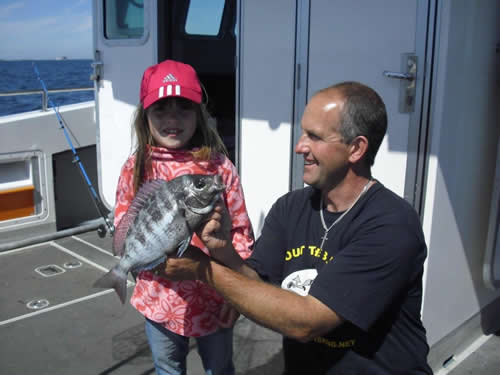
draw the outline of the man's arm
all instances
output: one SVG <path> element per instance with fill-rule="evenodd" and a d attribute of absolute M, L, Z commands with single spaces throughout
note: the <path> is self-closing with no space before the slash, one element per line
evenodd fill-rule
<path fill-rule="evenodd" d="M 302 296 L 256 279 L 250 278 L 245 274 L 257 273 L 247 266 L 244 266 L 243 274 L 235 271 L 212 260 L 208 259 L 207 265 L 203 270 L 200 279 L 213 287 L 242 314 L 259 324 L 279 332 L 286 336 L 302 341 L 308 341 L 330 331 L 343 321 L 337 314 L 315 298 L 311 296 Z"/>
<path fill-rule="evenodd" d="M 168 259 L 165 272 L 169 278 L 178 279 L 189 279 L 196 278 L 212 286 L 232 305 L 241 313 L 255 322 L 289 337 L 302 341 L 308 341 L 330 331 L 342 323 L 343 319 L 333 311 L 313 296 L 301 296 L 262 281 L 254 270 L 245 264 L 232 247 L 227 235 L 220 207 L 201 231 L 200 237 L 211 251 L 212 259 L 200 252 L 187 251 L 182 258 L 174 258 Z"/>

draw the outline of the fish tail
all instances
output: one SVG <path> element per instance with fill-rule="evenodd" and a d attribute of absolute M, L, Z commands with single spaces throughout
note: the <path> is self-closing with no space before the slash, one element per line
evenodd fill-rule
<path fill-rule="evenodd" d="M 113 288 L 116 292 L 120 299 L 123 305 L 125 303 L 126 293 L 126 283 L 127 275 L 121 270 L 115 267 L 95 282 L 93 286 L 97 288 Z"/>

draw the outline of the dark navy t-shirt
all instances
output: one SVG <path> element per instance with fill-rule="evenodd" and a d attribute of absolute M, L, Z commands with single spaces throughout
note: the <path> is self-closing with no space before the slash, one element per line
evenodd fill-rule
<path fill-rule="evenodd" d="M 284 337 L 286 374 L 433 374 L 426 360 L 429 349 L 426 340 L 426 334 L 420 318 L 423 264 L 426 256 L 426 246 L 418 216 L 413 208 L 404 200 L 377 182 L 364 194 L 354 206 L 328 233 L 324 248 L 319 248 L 324 231 L 319 214 L 320 196 L 318 191 L 310 187 L 291 192 L 277 200 L 267 216 L 262 233 L 248 262 L 265 280 L 302 295 L 311 294 L 347 321 L 328 334 L 305 344 Z M 329 227 L 341 214 L 325 212 L 325 221 Z"/>

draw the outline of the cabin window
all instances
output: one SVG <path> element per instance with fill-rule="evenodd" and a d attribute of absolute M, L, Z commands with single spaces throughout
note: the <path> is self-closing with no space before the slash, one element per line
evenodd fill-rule
<path fill-rule="evenodd" d="M 209 1 L 203 0 L 190 0 L 185 26 L 185 33 L 193 35 L 218 36 L 220 32 L 222 18 L 225 4 L 225 0 L 213 0 Z"/>
<path fill-rule="evenodd" d="M 144 33 L 144 0 L 104 0 L 104 35 L 106 39 L 140 39 Z"/>
<path fill-rule="evenodd" d="M 2 163 L 0 166 L 2 173 L 0 173 L 0 186 L 5 187 L 3 188 L 11 187 L 16 184 L 26 184 L 31 181 L 31 170 L 29 161 L 25 160 L 20 161 L 16 161 L 8 163 Z"/>
<path fill-rule="evenodd" d="M 0 161 L 0 222 L 8 220 L 21 219 L 35 215 L 40 212 L 40 204 L 37 208 L 37 190 L 39 191 L 40 187 L 34 172 L 38 163 L 38 158 L 26 155 L 26 159 L 17 159 L 5 158 Z"/>

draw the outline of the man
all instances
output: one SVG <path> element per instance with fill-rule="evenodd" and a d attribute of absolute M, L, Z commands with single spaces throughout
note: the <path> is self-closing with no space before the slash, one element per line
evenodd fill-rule
<path fill-rule="evenodd" d="M 228 240 L 224 214 L 220 206 L 199 235 L 211 251 L 212 259 L 198 252 L 190 252 L 191 259 L 168 259 L 166 273 L 173 278 L 197 278 L 213 286 L 241 313 L 257 323 L 282 333 L 286 374 L 433 374 L 425 359 L 429 350 L 420 316 L 423 266 L 426 255 L 426 246 L 418 216 L 410 205 L 371 177 L 371 168 L 387 127 L 387 117 L 384 103 L 376 92 L 364 85 L 354 82 L 345 82 L 324 89 L 315 94 L 307 105 L 301 122 L 303 133 L 294 150 L 304 157 L 304 182 L 310 186 L 289 193 L 278 199 L 271 209 L 250 259 L 245 263 L 239 258 Z"/>

